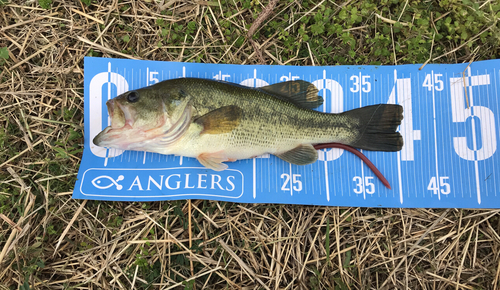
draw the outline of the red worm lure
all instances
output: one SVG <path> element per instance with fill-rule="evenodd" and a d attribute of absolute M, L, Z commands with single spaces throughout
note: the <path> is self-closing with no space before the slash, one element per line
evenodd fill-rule
<path fill-rule="evenodd" d="M 350 152 L 351 152 L 357 156 L 371 169 L 381 182 L 389 189 L 391 189 L 391 187 L 389 183 L 385 177 L 383 175 L 376 167 L 366 156 L 356 149 L 350 146 L 338 143 L 326 143 L 322 144 L 317 144 L 313 146 L 316 150 L 332 148 L 337 148 L 346 150 Z"/>

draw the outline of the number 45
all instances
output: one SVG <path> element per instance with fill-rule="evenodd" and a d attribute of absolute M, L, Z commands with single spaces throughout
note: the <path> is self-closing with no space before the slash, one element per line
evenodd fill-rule
<path fill-rule="evenodd" d="M 442 74 L 427 74 L 425 78 L 424 82 L 422 86 L 428 88 L 428 91 L 432 91 L 433 86 L 434 87 L 436 91 L 441 91 L 444 89 L 444 85 L 443 81 L 440 79 L 442 76 Z M 432 77 L 433 75 L 434 79 L 432 79 Z"/>
<path fill-rule="evenodd" d="M 437 177 L 432 177 L 427 188 L 427 190 L 433 191 L 435 193 L 433 194 L 438 194 L 439 190 L 440 190 L 441 195 L 442 194 L 448 195 L 451 191 L 450 184 L 446 181 L 450 178 L 447 176 L 443 176 L 439 177 L 439 184 L 437 184 Z"/>

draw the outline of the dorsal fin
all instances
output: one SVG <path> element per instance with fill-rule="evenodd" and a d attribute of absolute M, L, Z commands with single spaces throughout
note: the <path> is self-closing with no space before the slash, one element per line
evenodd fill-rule
<path fill-rule="evenodd" d="M 300 80 L 291 81 L 283 82 L 259 88 L 261 90 L 271 94 L 278 98 L 288 101 L 300 107 L 308 109 L 313 109 L 319 107 L 323 102 L 323 98 L 318 95 L 318 89 L 311 83 L 306 81 Z"/>

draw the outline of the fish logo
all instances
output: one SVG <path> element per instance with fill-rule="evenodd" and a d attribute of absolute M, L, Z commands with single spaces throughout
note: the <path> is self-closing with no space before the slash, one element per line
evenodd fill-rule
<path fill-rule="evenodd" d="M 109 176 L 105 175 L 101 175 L 93 179 L 91 182 L 94 186 L 95 187 L 99 189 L 107 189 L 115 185 L 117 190 L 120 190 L 124 187 L 117 182 L 124 180 L 124 176 L 120 174 L 116 180 Z M 111 182 L 106 185 L 102 185 L 102 183 L 105 184 L 108 182 Z"/>

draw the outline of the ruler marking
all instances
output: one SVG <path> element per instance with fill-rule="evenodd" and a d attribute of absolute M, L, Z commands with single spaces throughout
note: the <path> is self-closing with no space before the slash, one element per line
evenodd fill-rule
<path fill-rule="evenodd" d="M 476 186 L 477 196 L 478 204 L 481 204 L 480 188 L 479 179 L 479 173 L 478 162 L 476 159 L 474 162 L 474 166 L 476 178 Z"/>
<path fill-rule="evenodd" d="M 415 162 L 414 159 L 411 165 L 413 169 L 413 182 L 415 197 L 418 197 L 417 183 L 416 181 L 417 179 L 415 167 Z M 412 80 L 412 87 L 416 87 L 417 89 L 418 103 L 421 103 L 420 92 L 419 79 L 420 81 L 420 73 L 417 73 L 416 76 L 417 82 L 416 80 L 416 85 L 414 86 L 415 81 Z M 419 129 L 422 130 L 422 124 L 421 119 L 423 118 L 417 118 L 419 123 L 418 126 Z M 424 146 L 419 146 L 420 148 L 420 153 L 422 153 L 422 147 Z M 422 181 L 422 174 L 418 175 Z M 408 195 L 410 198 L 410 193 L 408 189 Z M 415 145 L 414 147 L 414 157 L 415 155 Z M 407 164 L 406 164 L 408 169 L 409 165 Z M 420 138 L 420 141 L 422 141 L 422 138 Z M 424 199 L 425 195 L 423 195 Z M 422 156 L 422 154 L 419 155 Z"/>
<path fill-rule="evenodd" d="M 323 149 L 324 154 L 325 158 L 324 162 L 325 174 L 325 183 L 326 195 L 327 201 L 330 201 L 330 197 L 328 169 L 327 153 L 328 149 Z M 323 80 L 322 78 L 323 84 L 323 89 L 322 87 L 324 101 L 323 108 L 323 112 L 327 113 L 326 104 L 327 97 L 326 90 L 326 70 L 323 70 Z M 330 101 L 331 102 L 333 102 L 333 92 L 331 92 Z"/>
<path fill-rule="evenodd" d="M 307 166 L 303 166 L 305 167 L 298 168 L 298 169 L 301 174 L 301 176 L 304 176 L 304 181 L 307 180 L 307 171 L 305 171 L 307 167 L 309 167 L 309 165 Z M 307 195 L 308 194 L 308 190 L 307 186 L 303 186 L 302 189 L 303 189 L 305 194 Z"/>
<path fill-rule="evenodd" d="M 182 77 L 185 78 L 186 76 L 186 67 L 184 66 L 182 66 Z M 181 164 L 184 163 L 184 156 L 181 155 L 179 159 L 179 165 L 183 165 Z M 178 71 L 175 71 L 175 75 L 177 76 Z"/>
<path fill-rule="evenodd" d="M 465 179 L 461 176 L 463 176 L 463 169 L 461 169 L 460 171 L 459 169 L 460 175 L 460 180 L 464 180 L 467 182 L 469 190 L 468 189 L 469 194 L 471 191 L 470 187 L 470 183 L 469 178 Z M 469 169 L 469 162 L 467 162 L 465 167 L 468 177 Z M 460 133 L 459 126 L 460 125 L 456 124 L 455 127 L 456 132 L 459 133 Z M 462 188 L 461 195 L 463 200 L 465 197 L 464 195 L 466 191 Z M 452 79 L 455 83 L 456 79 L 457 78 L 450 78 L 451 81 Z M 455 107 L 458 106 L 458 102 L 456 102 Z M 455 109 L 456 112 L 460 111 L 459 109 Z M 453 114 L 454 107 L 452 107 L 452 112 Z M 453 86 L 451 86 L 450 88 L 450 92 L 451 94 L 451 89 Z M 450 86 L 451 85 L 452 85 L 451 82 L 450 80 Z M 457 88 L 453 89 L 455 91 L 456 89 Z M 455 76 L 455 74 L 452 75 Z"/>
<path fill-rule="evenodd" d="M 434 141 L 435 159 L 436 179 L 436 183 L 435 185 L 437 188 L 438 199 L 440 200 L 441 199 L 439 186 L 440 186 L 439 178 L 438 163 L 438 154 L 437 147 L 438 149 L 437 140 L 437 134 L 436 113 L 435 96 L 435 92 L 434 73 L 432 69 L 431 74 L 432 93 L 433 105 L 433 115 L 434 135 Z"/>
<path fill-rule="evenodd" d="M 491 82 L 490 80 L 490 84 L 485 88 L 487 96 L 487 102 L 489 108 L 490 106 L 490 88 Z M 496 137 L 495 139 L 491 138 L 490 142 L 491 148 L 494 148 L 496 141 Z M 488 184 L 486 181 L 485 183 L 485 189 L 486 187 L 485 193 L 488 198 L 489 196 Z M 484 168 L 486 179 L 490 175 L 486 176 L 487 172 L 488 174 L 487 166 L 486 162 L 484 162 Z M 490 74 L 489 74 L 487 69 L 485 69 L 485 72 L 489 79 L 491 80 Z M 493 124 L 494 126 L 494 120 L 489 119 L 488 125 L 489 124 Z M 493 137 L 493 135 L 494 131 L 492 127 L 489 127 Z M 496 182 L 494 178 L 493 181 L 494 185 L 496 185 Z M 496 187 L 497 186 L 492 187 L 495 189 Z M 493 113 L 493 117 L 494 119 L 494 115 Z"/>
<path fill-rule="evenodd" d="M 422 155 L 427 157 L 428 167 L 427 172 L 431 173 L 432 171 L 432 154 L 423 154 L 425 155 Z M 424 192 L 423 196 L 425 197 L 425 194 L 427 189 L 425 186 L 427 184 L 427 180 L 423 179 L 425 178 L 422 174 L 422 183 L 424 186 L 424 187 L 422 191 Z M 426 131 L 429 132 L 431 128 L 430 122 L 427 119 L 425 123 L 426 127 Z M 426 138 L 427 142 L 426 144 L 426 148 L 431 148 L 431 142 L 432 142 L 431 138 Z M 420 80 L 418 85 L 419 89 L 419 91 L 421 90 L 420 86 L 421 82 L 421 80 Z M 431 193 L 429 197 L 431 198 L 433 197 L 433 193 Z M 428 96 L 428 92 L 426 92 L 426 97 Z"/>
<path fill-rule="evenodd" d="M 472 80 L 471 69 L 469 66 L 467 70 L 468 76 L 467 75 L 469 94 L 469 99 L 471 114 L 472 137 L 473 139 L 474 162 L 474 167 L 476 186 L 477 200 L 480 205 L 481 203 L 480 187 L 479 178 L 479 167 L 477 157 L 478 159 L 477 150 L 477 138 L 475 124 L 475 118 L 474 109 Z"/>
<path fill-rule="evenodd" d="M 472 198 L 473 196 L 472 197 L 474 190 L 474 181 L 472 178 L 468 178 L 469 186 L 469 197 Z M 472 176 L 470 175 L 474 174 L 474 168 L 470 166 L 474 166 L 474 164 L 470 162 L 467 162 L 467 176 Z M 462 88 L 462 89 L 464 92 L 464 96 L 461 97 L 465 98 L 465 93 L 467 93 L 467 87 Z M 464 136 L 467 136 L 467 129 L 465 125 L 464 126 Z M 467 75 L 465 75 L 465 77 L 467 85 L 469 85 L 469 79 Z M 465 148 L 462 148 L 462 150 L 466 150 L 468 149 L 468 145 L 466 144 L 464 144 Z"/>
<path fill-rule="evenodd" d="M 280 159 L 279 161 L 278 159 L 279 165 L 279 171 L 276 173 L 283 172 L 284 172 L 285 168 L 285 161 L 284 161 Z M 278 180 L 281 180 L 281 175 L 279 175 L 280 179 L 278 179 L 278 174 L 275 176 L 277 176 L 277 188 L 279 188 L 280 184 L 280 182 Z"/>
<path fill-rule="evenodd" d="M 452 160 L 453 160 L 453 153 L 454 149 L 452 147 L 452 150 L 449 150 L 449 162 L 444 164 L 451 164 L 450 186 L 450 191 L 453 191 L 453 197 L 456 198 L 456 191 L 452 189 L 453 180 L 455 175 L 454 168 Z M 453 133 L 452 126 L 452 122 L 448 122 L 448 130 L 450 133 L 451 134 Z M 445 75 L 445 80 L 449 80 L 447 72 L 443 75 Z M 446 151 L 443 141 L 443 152 L 447 152 Z M 450 90 L 450 95 L 451 93 L 451 88 Z M 453 140 L 453 136 L 452 139 L 450 140 Z"/>
<path fill-rule="evenodd" d="M 354 98 L 351 98 L 349 94 L 349 91 L 351 90 L 347 90 L 348 98 L 349 101 L 351 101 L 351 105 L 349 108 L 347 105 L 347 102 L 344 103 L 346 106 L 344 106 L 343 111 L 347 111 L 350 108 L 354 109 L 355 108 L 356 108 L 354 104 Z M 348 82 L 347 74 L 344 74 L 344 80 L 343 78 L 344 83 L 344 87 L 347 88 L 349 87 Z M 349 182 L 354 181 L 352 180 L 351 180 L 349 175 L 346 170 L 347 179 L 348 177 Z M 350 197 L 352 188 L 349 188 L 348 192 L 348 196 Z M 352 171 L 353 172 L 355 173 L 356 169 L 355 166 Z M 341 194 L 342 198 L 344 196 L 342 190 Z M 346 164 L 350 163 L 348 162 L 350 161 L 346 160 Z M 340 74 L 338 74 L 339 80 L 340 78 Z M 357 193 L 355 196 L 357 197 Z M 349 159 L 349 157 L 346 158 Z"/>
<path fill-rule="evenodd" d="M 108 93 L 107 100 L 109 100 L 111 95 L 111 62 L 108 62 L 108 71 L 107 78 L 108 76 L 107 85 L 107 91 Z M 104 162 L 104 167 L 108 166 L 107 165 L 110 153 L 110 148 L 107 148 L 106 151 L 106 156 Z M 108 120 L 107 124 L 109 127 L 111 123 L 110 119 L 110 117 L 108 114 L 107 122 Z M 102 105 L 102 98 L 101 100 L 101 107 Z M 102 116 L 102 111 L 101 114 Z M 102 124 L 100 125 L 102 126 Z M 102 129 L 102 127 L 100 128 Z"/>
<path fill-rule="evenodd" d="M 488 173 L 488 167 L 485 160 L 484 164 L 485 178 L 485 192 L 486 197 L 489 197 L 488 182 L 486 182 L 488 178 L 489 174 Z M 495 139 L 491 138 L 490 139 L 490 144 L 491 148 L 495 148 L 496 144 L 496 135 L 497 134 L 493 135 L 493 133 L 496 133 L 491 126 L 490 129 L 492 135 L 490 136 L 495 136 Z M 486 88 L 485 88 L 487 96 L 488 96 L 487 100 L 488 107 L 490 107 L 490 94 L 491 90 L 490 89 L 490 85 L 492 85 L 491 81 L 490 82 Z M 488 124 L 493 124 L 494 126 L 494 114 L 492 111 L 492 115 L 489 120 Z M 491 80 L 491 78 L 489 73 L 487 69 L 485 69 L 486 76 Z M 493 186 L 493 192 L 495 192 L 496 185 L 496 181 L 493 177 L 494 188 Z M 496 148 L 493 152 L 492 156 L 493 158 L 494 153 L 496 150 Z M 493 118 L 493 120 L 490 119 Z M 494 160 L 489 160 L 492 161 Z"/>
<path fill-rule="evenodd" d="M 366 199 L 366 192 L 365 181 L 363 161 L 362 160 L 360 161 L 361 165 L 361 176 L 362 180 L 361 180 L 363 196 L 363 199 Z M 359 108 L 363 107 L 362 106 L 362 74 L 360 71 L 359 76 L 358 82 L 359 88 L 358 86 L 359 92 Z M 364 151 L 360 149 L 361 154 Z"/>
<path fill-rule="evenodd" d="M 324 162 L 325 174 L 325 181 L 326 191 L 327 201 L 330 201 L 329 188 L 328 170 L 328 165 L 326 161 Z"/>
<path fill-rule="evenodd" d="M 403 199 L 403 186 L 402 182 L 401 161 L 401 151 L 397 151 L 397 161 L 398 179 L 399 195 L 400 199 L 400 203 L 403 204 L 404 200 Z M 394 98 L 395 104 L 400 104 L 399 96 L 397 92 L 398 92 L 398 87 L 399 85 L 397 81 L 397 70 L 394 70 L 394 77 L 395 81 L 394 88 Z M 406 91 L 406 87 L 403 87 L 403 90 Z M 404 73 L 403 75 L 403 80 L 404 78 Z"/>
<path fill-rule="evenodd" d="M 403 204 L 404 200 L 403 193 L 403 185 L 401 167 L 401 151 L 398 151 L 397 157 L 398 167 L 398 179 L 399 183 L 400 199 L 401 204 Z M 398 88 L 396 87 L 395 94 L 395 100 L 396 104 L 398 104 L 402 105 L 406 97 L 406 89 L 407 90 L 405 81 L 404 83 L 403 81 L 403 92 L 405 92 L 405 93 L 402 100 L 400 100 L 398 92 Z M 397 70 L 394 71 L 395 75 L 396 80 L 397 78 Z M 400 85 L 396 83 L 396 86 Z M 408 132 L 410 131 L 406 130 L 404 131 Z M 404 73 L 403 75 L 403 80 L 404 78 Z M 408 175 L 406 179 L 408 180 Z M 405 126 L 404 124 L 401 126 Z"/>
<path fill-rule="evenodd" d="M 278 174 L 278 172 L 282 172 L 283 170 L 281 169 L 283 161 L 281 159 L 277 158 L 275 158 L 275 165 L 273 169 L 276 171 L 276 172 L 272 175 L 275 176 L 275 185 L 276 191 L 277 193 L 280 188 L 279 186 L 279 182 L 278 180 L 282 179 L 281 178 Z"/>
<path fill-rule="evenodd" d="M 486 104 L 489 105 L 489 101 L 488 86 L 480 86 L 479 89 L 479 96 L 483 96 L 484 92 L 486 92 Z M 486 141 L 483 135 L 483 130 L 481 130 L 481 142 L 482 148 L 489 147 L 487 146 L 492 144 L 490 140 L 490 144 L 485 144 L 487 143 L 482 141 Z M 484 192 L 486 197 L 488 196 L 488 187 L 486 183 L 487 182 L 484 182 L 484 186 L 485 188 Z M 486 175 L 487 170 L 486 169 L 486 159 L 484 159 L 482 163 L 484 172 Z M 490 120 L 489 115 L 488 115 L 486 124 L 491 124 Z M 484 73 L 481 78 L 486 78 L 487 76 L 487 70 L 485 75 Z M 478 80 L 481 84 L 487 84 L 485 83 L 487 82 Z M 477 75 L 479 75 L 479 70 L 477 70 Z M 482 128 L 483 124 L 484 123 L 480 122 Z M 491 127 L 487 127 L 488 130 L 489 128 L 491 132 Z M 489 108 L 489 106 L 486 107 Z"/>
<path fill-rule="evenodd" d="M 380 95 L 384 95 L 384 92 L 386 92 L 391 89 L 390 75 L 388 72 L 386 75 L 387 83 L 387 87 L 385 87 L 383 74 L 381 73 L 379 77 L 380 77 Z M 386 198 L 389 196 L 391 192 L 387 190 L 386 189 L 383 185 L 380 185 L 381 190 L 383 190 L 385 194 L 384 194 Z M 390 170 L 392 163 L 393 162 L 385 162 L 384 165 L 387 170 Z M 395 193 L 393 192 L 392 194 L 394 198 Z M 400 183 L 400 181 L 396 179 L 397 182 Z M 390 97 L 390 91 L 389 93 L 389 99 Z M 394 75 L 394 71 L 392 74 Z M 393 176 L 393 172 L 391 175 Z M 383 156 L 382 159 L 384 160 Z"/>
<path fill-rule="evenodd" d="M 259 164 L 260 168 L 259 170 L 260 172 L 264 172 L 264 168 L 262 167 L 262 163 L 264 163 L 264 159 L 263 161 L 261 157 Z M 260 191 L 262 194 L 262 189 L 264 188 L 263 184 L 264 184 L 261 177 L 260 184 Z M 268 187 L 268 189 L 270 185 L 271 187 L 271 178 L 267 178 Z M 269 168 L 269 158 L 267 158 L 267 162 L 268 166 L 267 168 Z M 257 163 L 257 160 L 254 161 Z M 268 173 L 267 176 L 270 176 Z"/>
<path fill-rule="evenodd" d="M 442 151 L 443 170 L 448 178 L 448 185 L 449 183 L 449 177 L 453 177 L 453 169 L 451 169 L 451 176 L 450 174 L 449 176 L 450 169 L 446 166 L 450 164 L 446 161 L 447 156 L 445 148 L 445 138 L 442 138 L 442 142 L 440 142 L 440 144 Z M 441 132 L 445 132 L 445 124 L 446 122 L 441 122 L 440 125 Z M 446 79 L 447 74 L 445 72 L 445 77 L 443 81 L 443 89 L 441 93 L 446 92 L 444 86 L 444 82 L 447 78 Z M 448 194 L 444 194 L 447 199 L 451 191 L 451 184 L 450 187 L 450 191 Z M 448 124 L 449 129 L 448 132 L 451 132 L 450 125 L 451 122 L 447 122 Z M 445 102 L 442 102 L 442 103 L 444 107 L 446 105 Z M 441 192 L 441 188 L 440 186 L 440 190 Z M 446 93 L 445 96 L 447 95 Z"/>
<path fill-rule="evenodd" d="M 497 70 L 493 69 L 494 74 L 495 92 L 496 97 L 495 100 L 498 100 L 498 91 L 497 82 L 496 71 Z M 492 162 L 493 172 L 496 172 L 496 169 L 495 162 Z M 498 101 L 496 102 L 497 106 L 497 113 L 500 112 L 498 104 Z M 496 185 L 496 178 L 493 177 L 495 184 L 494 188 L 498 188 Z M 498 118 L 496 118 L 497 122 L 497 128 L 499 127 Z M 498 191 L 494 190 L 494 195 L 497 196 L 497 192 Z M 497 142 L 497 140 L 494 140 L 494 142 Z"/>
<path fill-rule="evenodd" d="M 377 84 L 380 84 L 380 88 L 379 93 L 380 97 L 384 95 L 382 92 L 382 78 L 380 74 L 378 80 L 376 74 L 374 72 L 373 77 L 374 84 L 373 85 L 373 90 L 376 95 L 376 88 Z M 379 168 L 384 172 L 386 171 L 387 166 L 387 161 L 383 159 L 379 162 L 379 156 L 375 154 L 375 160 L 376 164 L 381 164 Z M 380 183 L 376 183 L 376 189 L 377 197 L 380 198 L 381 196 L 381 192 L 383 188 Z M 383 98 L 381 97 L 380 102 L 381 103 L 383 103 Z M 377 83 L 374 83 L 378 81 L 379 80 L 381 81 Z M 391 171 L 391 175 L 392 177 L 392 173 Z"/>
<path fill-rule="evenodd" d="M 342 111 L 345 111 L 345 106 L 346 102 L 344 102 L 344 92 L 342 88 L 342 95 L 339 97 L 342 97 Z M 337 175 L 342 177 L 339 180 L 341 188 L 343 188 L 343 178 L 342 174 Z M 341 164 L 342 162 L 346 163 L 347 165 L 347 160 L 344 158 L 343 162 L 341 159 L 336 162 Z M 341 80 L 340 74 L 337 74 L 337 79 L 340 87 L 340 78 Z M 333 192 L 333 196 L 336 197 L 338 192 L 337 190 Z M 344 190 L 341 190 L 340 193 L 340 194 L 342 198 L 344 194 Z M 335 184 L 335 180 L 332 180 L 332 183 Z M 333 74 L 331 74 L 331 78 L 333 79 Z M 348 189 L 349 195 L 350 197 L 350 192 Z M 348 187 L 349 185 L 349 181 L 347 186 Z M 332 163 L 332 168 L 333 166 L 333 161 Z M 348 175 L 347 172 L 346 175 Z M 345 179 L 348 180 L 350 179 Z"/>
<path fill-rule="evenodd" d="M 253 158 L 253 166 L 252 170 L 253 176 L 253 198 L 256 199 L 256 158 Z"/>
<path fill-rule="evenodd" d="M 456 174 L 455 171 L 453 164 L 453 153 L 454 149 L 452 147 L 452 150 L 449 150 L 449 160 L 448 164 L 452 164 L 451 168 L 450 183 L 450 191 L 453 191 L 453 198 L 455 198 L 457 197 L 456 193 L 456 189 L 455 191 L 452 186 L 455 175 Z M 452 122 L 449 122 L 448 125 L 448 131 L 451 133 L 449 134 L 453 134 L 453 126 Z M 444 74 L 445 78 L 445 82 L 449 80 L 448 73 L 446 72 Z M 453 108 L 451 108 L 451 101 L 450 103 L 450 107 L 453 112 Z M 453 142 L 453 136 L 451 139 L 451 142 Z M 443 146 L 443 150 L 445 150 L 444 145 Z M 451 93 L 451 87 L 450 89 L 450 95 Z"/>
<path fill-rule="evenodd" d="M 351 98 L 351 109 L 354 109 L 358 107 L 356 104 L 356 99 L 355 101 L 354 93 L 352 98 L 349 97 L 350 100 Z M 345 74 L 344 77 L 345 87 L 348 88 L 349 86 L 349 77 L 348 79 L 347 74 Z M 357 176 L 357 167 L 354 167 L 353 174 L 354 172 Z M 358 195 L 359 194 L 355 193 L 354 197 L 358 197 Z M 351 196 L 351 191 L 349 191 L 349 196 Z M 354 193 L 354 190 L 353 191 Z"/>
<path fill-rule="evenodd" d="M 407 100 L 407 88 L 406 77 L 403 71 L 401 82 L 398 78 L 397 90 L 396 91 L 395 98 L 398 104 L 403 105 Z M 400 181 L 400 195 L 401 203 L 404 203 L 403 198 L 404 196 L 402 192 L 403 185 L 402 178 L 403 174 L 400 172 L 402 156 L 403 158 L 404 156 L 407 161 L 408 159 L 409 150 L 405 150 L 405 155 L 402 151 L 398 151 L 398 175 L 402 176 L 399 177 Z M 401 123 L 400 128 L 403 127 L 406 135 L 414 132 L 409 130 L 408 125 L 406 122 L 402 124 Z M 408 172 L 407 170 L 405 173 L 405 179 L 409 181 Z M 402 88 L 400 91 L 399 87 L 401 83 Z M 408 198 L 410 198 L 410 194 L 408 190 Z M 411 148 L 413 148 L 413 144 L 411 144 Z M 411 88 L 411 83 L 410 84 L 410 90 Z M 412 140 L 413 143 L 413 137 Z M 410 98 L 411 100 L 411 95 Z M 411 78 L 410 81 L 411 82 Z"/>
<path fill-rule="evenodd" d="M 390 75 L 388 74 L 386 75 L 387 81 L 387 88 L 390 89 L 389 103 L 397 104 L 401 104 L 399 97 L 400 85 L 398 82 L 397 70 L 393 70 L 393 80 L 392 88 L 391 89 Z M 399 200 L 402 205 L 403 201 L 402 181 L 401 160 L 401 153 L 399 150 L 396 155 L 397 170 L 396 174 L 397 174 L 398 185 L 397 185 L 399 192 Z M 406 89 L 403 82 L 401 91 L 403 91 L 403 96 Z M 395 198 L 397 193 L 392 192 L 392 197 Z M 391 166 L 391 173 L 395 173 L 394 172 Z M 399 127 L 399 131 L 401 131 L 401 124 Z M 382 84 L 381 86 L 381 96 L 382 94 Z M 402 99 L 404 100 L 404 95 Z M 382 74 L 380 77 L 382 78 Z M 387 192 L 386 195 L 387 197 Z"/>
<path fill-rule="evenodd" d="M 409 80 L 408 84 L 406 81 L 404 84 L 404 89 L 405 93 L 403 97 L 404 99 L 401 101 L 406 101 L 411 100 L 409 102 L 410 108 L 412 112 L 412 115 L 413 116 L 412 89 L 412 76 L 410 72 Z M 421 130 L 413 130 L 414 129 L 413 124 L 414 120 L 413 117 L 411 119 L 411 123 L 407 124 L 407 127 L 406 132 L 411 132 L 412 140 L 412 144 L 415 140 L 415 136 L 414 133 L 415 131 L 419 131 L 421 134 Z M 405 180 L 410 180 L 410 179 L 409 175 L 412 173 L 406 169 L 405 174 Z M 415 147 L 413 143 L 411 149 L 412 150 L 411 154 L 413 155 L 413 160 L 412 160 L 414 163 L 414 155 Z M 410 158 L 408 156 L 410 153 L 408 149 L 405 153 L 406 157 L 406 161 Z M 402 177 L 401 178 L 401 189 L 403 186 L 403 182 Z M 410 190 L 406 190 L 408 191 L 408 198 L 410 198 Z M 400 158 L 399 163 L 402 163 L 402 160 Z M 408 165 L 408 162 L 405 162 L 405 165 Z M 403 176 L 402 172 L 401 171 L 401 176 L 402 176 Z M 406 185 L 407 188 L 410 185 Z M 404 74 L 403 72 L 403 77 L 405 77 Z M 414 179 L 415 181 L 415 177 L 414 175 Z M 402 152 L 401 155 L 399 156 L 402 156 Z M 399 100 L 399 95 L 398 98 Z M 400 170 L 402 169 L 397 169 Z"/>
<path fill-rule="evenodd" d="M 306 185 L 305 180 L 314 180 L 313 177 L 313 172 L 315 171 L 313 167 L 317 166 L 316 164 L 312 164 L 310 167 L 310 169 L 306 171 L 306 173 L 308 176 L 308 178 L 306 179 L 304 179 L 304 186 Z M 312 195 L 315 195 L 316 193 L 315 183 L 313 181 L 311 184 L 312 191 Z M 320 193 L 319 195 L 321 195 Z"/>
<path fill-rule="evenodd" d="M 268 181 L 268 191 L 270 192 L 271 180 L 273 178 L 269 177 L 271 176 L 271 157 L 270 155 L 267 159 L 267 167 L 268 173 L 267 175 L 269 176 Z M 261 160 L 261 170 L 262 168 L 262 163 L 263 163 Z M 263 192 L 263 186 L 261 189 L 261 192 Z"/>

